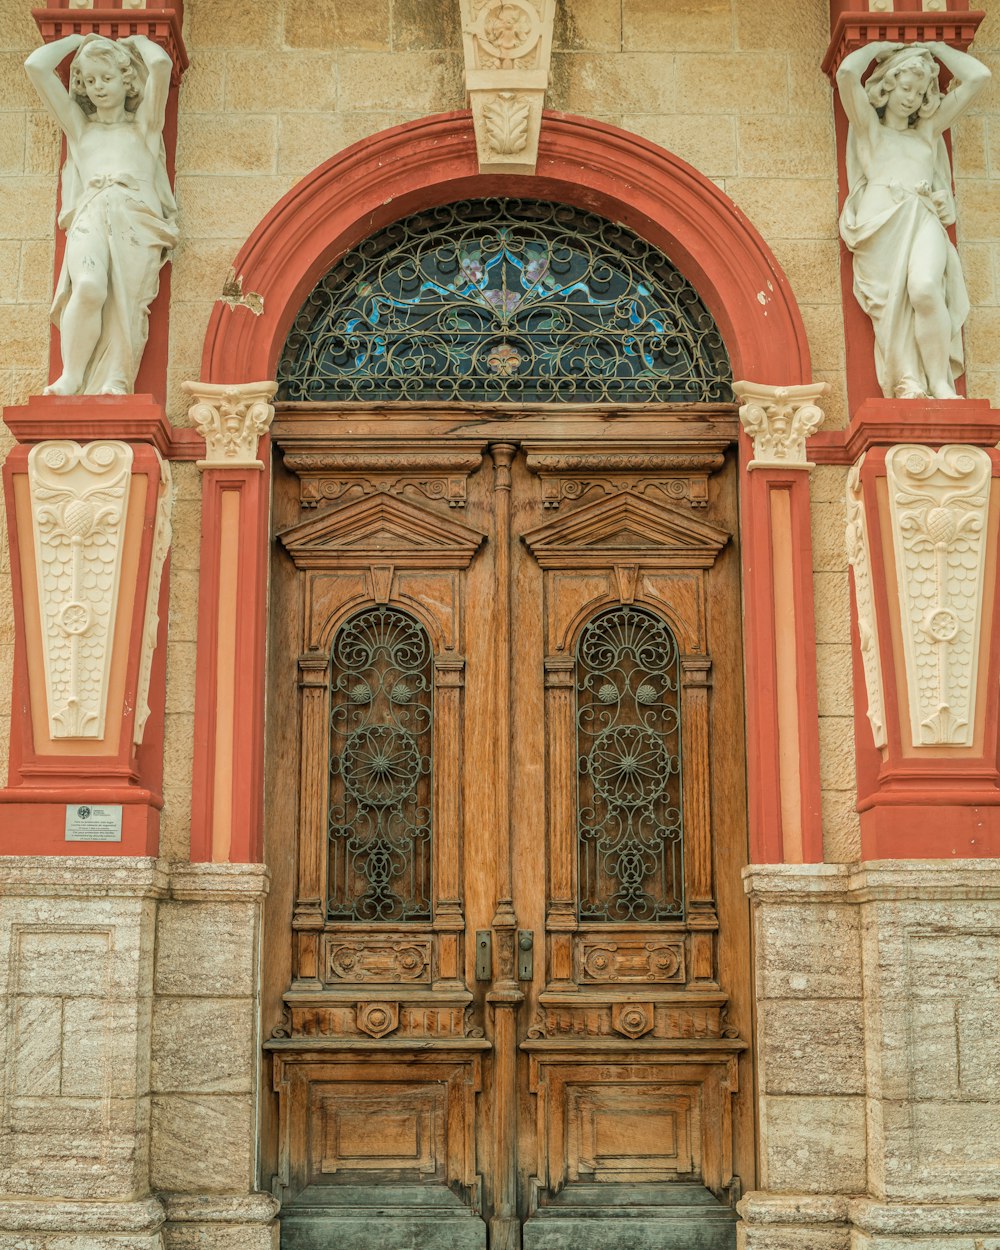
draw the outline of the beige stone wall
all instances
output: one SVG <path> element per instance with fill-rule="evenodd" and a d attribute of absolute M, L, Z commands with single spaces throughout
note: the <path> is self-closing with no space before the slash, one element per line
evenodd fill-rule
<path fill-rule="evenodd" d="M 908 1247 L 990 1250 L 1000 1227 L 1000 1066 L 995 1041 L 1000 998 L 1000 867 L 987 860 L 927 863 L 884 861 L 865 865 L 755 866 L 744 872 L 754 918 L 760 1147 L 758 1190 L 741 1201 L 741 1250 L 903 1250 Z"/>
<path fill-rule="evenodd" d="M 846 424 L 836 211 L 837 197 L 831 87 L 818 68 L 830 31 L 825 0 L 566 0 L 559 5 L 549 106 L 606 120 L 666 146 L 716 180 L 759 228 L 792 281 L 809 334 L 816 378 L 830 381 L 829 427 Z M 261 217 L 301 176 L 342 148 L 394 123 L 464 105 L 457 0 L 371 0 L 363 5 L 295 0 L 188 0 L 185 36 L 192 63 L 181 88 L 176 187 L 183 239 L 174 256 L 168 407 L 172 421 L 188 421 L 180 381 L 198 376 L 207 319 L 235 254 Z M 20 65 L 38 39 L 28 0 L 0 1 L 0 404 L 18 403 L 44 385 L 52 269 L 52 235 L 59 146 L 56 130 L 40 110 Z M 848 649 L 846 560 L 842 550 L 843 472 L 824 468 L 813 477 L 824 826 L 828 859 L 849 860 L 857 851 Z M 955 131 L 960 243 L 975 303 L 967 334 L 970 393 L 1000 401 L 1000 255 L 995 216 L 1000 177 L 1000 93 L 995 86 Z M 194 468 L 179 464 L 171 593 L 163 850 L 172 859 L 186 856 L 192 722 L 199 486 Z M 0 768 L 6 772 L 12 634 L 6 544 L 0 550 Z M 1000 73 L 1000 9 L 983 25 L 975 50 Z M 9 434 L 0 429 L 0 454 L 10 447 Z"/>

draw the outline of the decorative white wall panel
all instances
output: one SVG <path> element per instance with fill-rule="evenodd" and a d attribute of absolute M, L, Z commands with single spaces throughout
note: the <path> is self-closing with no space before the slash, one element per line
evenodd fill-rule
<path fill-rule="evenodd" d="M 104 731 L 133 454 L 126 442 L 96 441 L 83 446 L 70 440 L 41 442 L 29 453 L 28 472 L 49 726 L 52 738 L 102 738 Z"/>
<path fill-rule="evenodd" d="M 846 543 L 848 558 L 853 571 L 860 644 L 867 695 L 868 707 L 867 713 L 875 746 L 880 748 L 886 745 L 884 700 L 880 651 L 872 585 L 870 548 L 860 480 L 861 469 L 864 459 L 863 455 L 849 472 L 847 484 L 847 506 Z"/>
<path fill-rule="evenodd" d="M 938 451 L 919 445 L 897 445 L 887 452 L 886 463 L 913 745 L 967 745 L 973 744 L 979 661 L 986 549 L 986 528 L 992 465 L 987 451 L 968 445 L 946 445 Z"/>
<path fill-rule="evenodd" d="M 137 692 L 134 741 L 137 745 L 142 742 L 145 726 L 150 713 L 148 698 L 153 656 L 155 651 L 160 620 L 158 609 L 163 570 L 172 537 L 171 519 L 173 500 L 173 487 L 170 465 L 157 454 L 160 465 L 160 480 L 156 513 L 154 537 L 145 609 Z"/>

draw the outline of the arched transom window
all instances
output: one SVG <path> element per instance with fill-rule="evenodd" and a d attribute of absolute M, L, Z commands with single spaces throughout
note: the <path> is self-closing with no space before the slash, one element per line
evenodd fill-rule
<path fill-rule="evenodd" d="M 693 287 L 664 255 L 627 229 L 588 212 L 547 202 L 495 198 L 446 205 L 400 220 L 345 254 L 311 292 L 292 326 L 279 367 L 279 398 L 290 401 L 436 400 L 531 402 L 714 402 L 731 400 L 729 360 L 716 324 Z"/>

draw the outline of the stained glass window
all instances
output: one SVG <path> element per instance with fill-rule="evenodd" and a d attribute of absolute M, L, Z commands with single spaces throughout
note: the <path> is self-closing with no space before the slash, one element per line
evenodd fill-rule
<path fill-rule="evenodd" d="M 290 401 L 391 400 L 563 402 L 730 401 L 731 369 L 719 331 L 694 288 L 661 253 L 627 229 L 591 213 L 551 203 L 496 198 L 445 205 L 399 221 L 345 254 L 311 292 L 292 326 L 278 370 L 279 398 Z"/>
<path fill-rule="evenodd" d="M 621 922 L 678 920 L 684 914 L 679 663 L 676 641 L 666 623 L 645 609 L 623 606 L 603 612 L 587 624 L 580 637 L 576 657 L 579 895 L 579 915 L 582 920 Z"/>
<path fill-rule="evenodd" d="M 329 821 L 329 917 L 361 921 L 429 920 L 431 916 L 431 790 L 433 659 L 429 637 L 423 627 L 406 613 L 384 605 L 356 613 L 338 630 L 333 647 L 331 715 L 331 799 Z"/>

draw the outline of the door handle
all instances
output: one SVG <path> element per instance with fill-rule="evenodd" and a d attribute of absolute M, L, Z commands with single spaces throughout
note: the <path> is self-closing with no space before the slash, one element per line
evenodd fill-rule
<path fill-rule="evenodd" d="M 533 954 L 534 938 L 533 931 L 519 929 L 517 943 L 517 977 L 519 981 L 529 981 L 533 979 Z"/>

